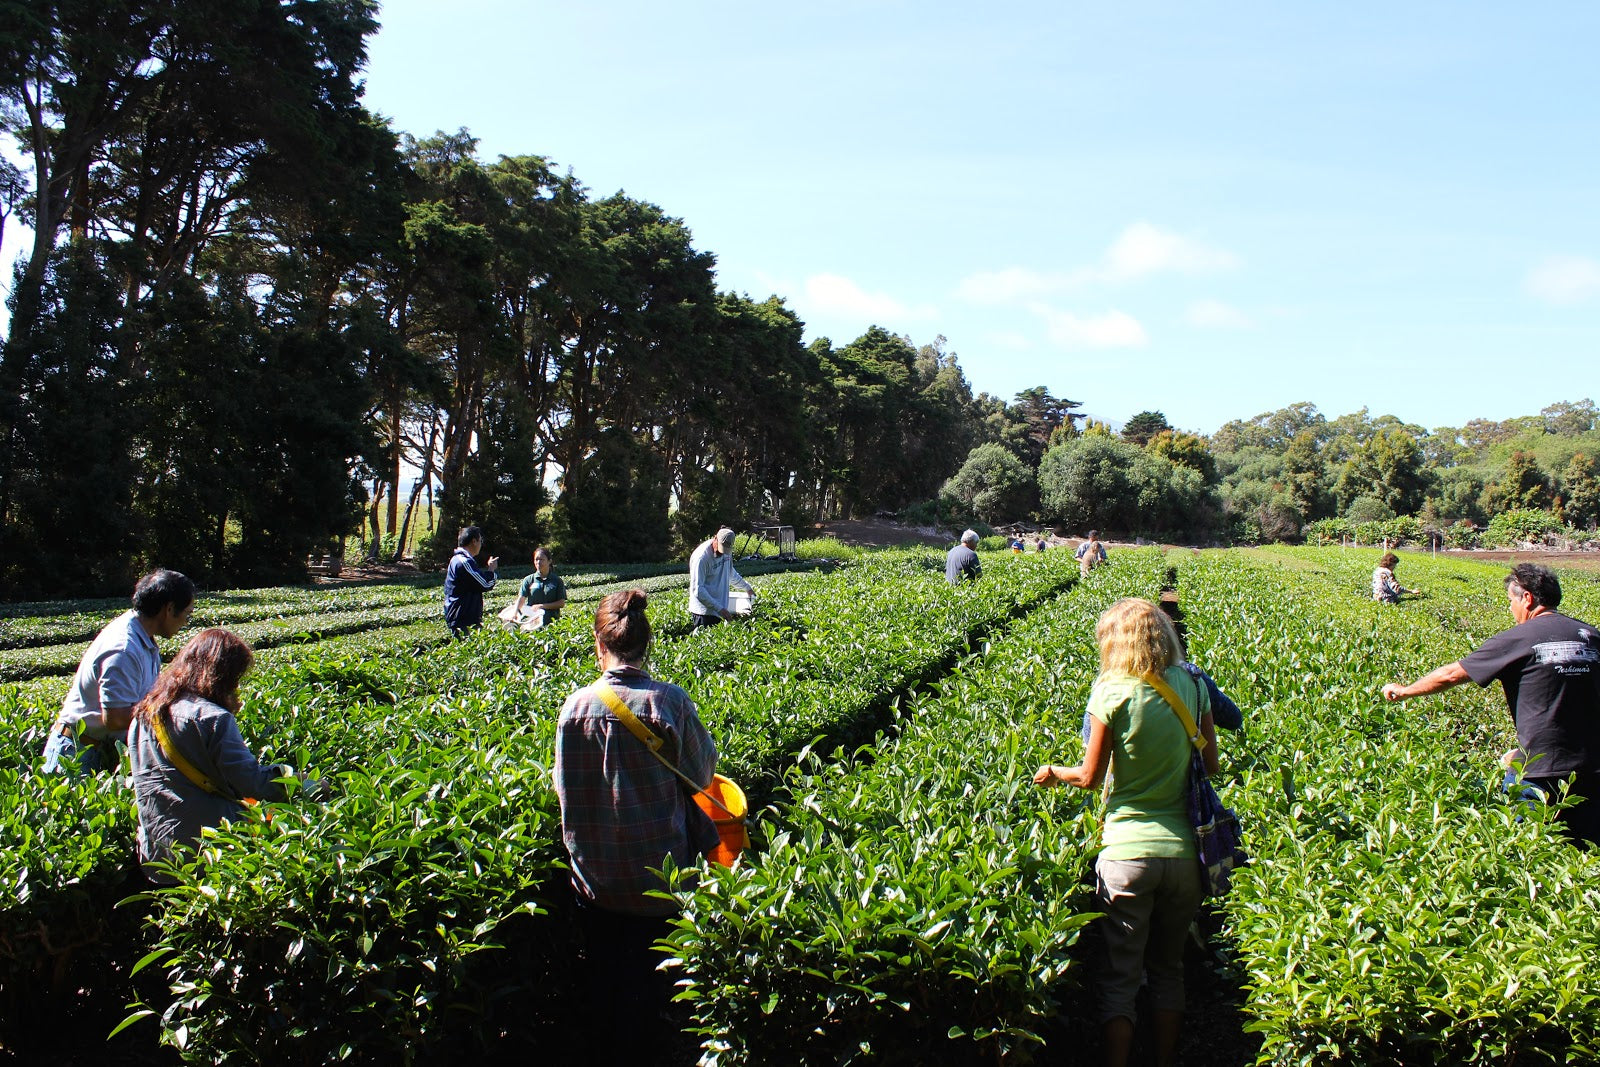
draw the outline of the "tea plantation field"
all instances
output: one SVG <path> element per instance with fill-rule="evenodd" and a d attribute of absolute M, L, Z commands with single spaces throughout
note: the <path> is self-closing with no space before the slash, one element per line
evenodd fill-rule
<path fill-rule="evenodd" d="M 1206 924 L 1211 943 L 1195 957 L 1187 1063 L 1584 1063 L 1600 1056 L 1600 857 L 1567 846 L 1544 819 L 1501 795 L 1496 758 L 1513 740 L 1498 686 L 1386 705 L 1378 689 L 1458 657 L 1509 623 L 1498 567 L 1408 556 L 1404 580 L 1431 595 L 1393 608 L 1366 599 L 1375 550 L 1287 549 L 1195 553 L 1141 549 L 1081 581 L 1068 553 L 988 557 L 981 583 L 952 592 L 936 553 L 889 551 L 836 567 L 761 574 L 756 616 L 690 635 L 681 571 L 615 568 L 567 576 L 574 602 L 557 625 L 532 636 L 484 630 L 465 643 L 443 642 L 435 589 L 420 583 L 328 591 L 268 590 L 206 597 L 195 622 L 230 626 L 267 649 L 247 683 L 240 727 L 259 754 L 331 775 L 338 789 L 330 802 L 274 804 L 208 836 L 176 888 L 130 898 L 135 811 L 120 778 L 47 779 L 32 766 L 78 654 L 117 604 L 11 605 L 0 614 L 0 724 L 16 755 L 0 768 L 0 875 L 12 891 L 0 918 L 0 1053 L 29 1063 L 67 1032 L 83 1056 L 126 1019 L 104 1053 L 119 1062 L 374 1063 L 507 1062 L 574 1045 L 574 945 L 550 765 L 555 714 L 567 694 L 594 676 L 588 609 L 604 592 L 636 583 L 650 590 L 658 638 L 650 669 L 694 695 L 730 774 L 760 807 L 753 852 L 687 894 L 673 950 L 684 1042 L 663 1054 L 670 1063 L 1073 1063 L 1094 1061 L 1091 864 L 1098 833 L 1097 795 L 1033 787 L 1033 768 L 1079 758 L 1078 723 L 1095 673 L 1094 616 L 1118 596 L 1153 596 L 1174 571 L 1196 659 L 1245 707 L 1246 731 L 1222 736 L 1222 795 L 1241 812 L 1254 861 Z M 1600 577 L 1564 572 L 1565 612 L 1600 620 Z M 1232 1006 L 1224 1032 L 1195 1015 L 1224 1002 Z"/>

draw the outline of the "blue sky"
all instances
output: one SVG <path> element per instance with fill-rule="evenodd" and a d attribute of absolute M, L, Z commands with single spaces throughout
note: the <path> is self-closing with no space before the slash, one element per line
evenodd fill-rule
<path fill-rule="evenodd" d="M 1600 64 L 1594 61 L 1600 5 L 1007 4 L 861 2 L 794 5 L 387 0 L 368 69 L 368 104 L 414 134 L 467 126 L 488 156 L 529 152 L 551 157 L 601 195 L 621 188 L 686 220 L 699 246 L 716 254 L 721 288 L 785 297 L 817 335 L 844 344 L 874 322 L 923 343 L 943 333 L 976 388 L 1006 396 L 1039 383 L 1114 422 L 1149 407 L 1193 431 L 1307 399 L 1331 417 L 1364 406 L 1430 427 L 1534 413 L 1553 401 L 1594 396 L 1600 335 Z"/>
<path fill-rule="evenodd" d="M 598 196 L 621 189 L 686 220 L 699 247 L 717 255 L 720 288 L 785 298 L 817 335 L 843 345 L 874 322 L 923 344 L 942 333 L 976 388 L 1005 396 L 1040 383 L 1114 423 L 1148 407 L 1195 431 L 1307 399 L 1331 417 L 1366 406 L 1430 427 L 1534 413 L 1550 402 L 1595 397 L 1600 336 L 1600 80 L 1600 4 L 1162 4 L 814 2 L 790 5 L 526 0 L 385 0 L 366 75 L 368 105 L 414 135 L 468 127 L 485 155 L 537 153 L 570 170 Z"/>

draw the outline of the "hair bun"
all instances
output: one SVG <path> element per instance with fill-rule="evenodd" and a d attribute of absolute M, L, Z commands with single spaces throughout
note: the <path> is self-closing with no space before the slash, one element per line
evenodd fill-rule
<path fill-rule="evenodd" d="M 648 603 L 648 596 L 644 590 L 635 588 L 627 591 L 623 609 L 629 612 L 646 610 Z"/>

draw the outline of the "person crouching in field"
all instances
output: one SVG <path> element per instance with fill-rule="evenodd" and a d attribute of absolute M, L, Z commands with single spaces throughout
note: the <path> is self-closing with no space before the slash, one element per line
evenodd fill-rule
<path fill-rule="evenodd" d="M 43 751 L 45 773 L 60 771 L 63 759 L 75 759 L 79 771 L 110 770 L 118 764 L 117 742 L 125 740 L 134 709 L 156 683 L 162 665 L 156 638 L 173 638 L 189 621 L 196 598 L 196 588 L 190 578 L 173 570 L 156 570 L 138 581 L 132 599 L 132 608 L 103 628 L 84 654 Z"/>
<path fill-rule="evenodd" d="M 689 565 L 688 609 L 692 620 L 692 629 L 696 631 L 735 618 L 729 599 L 730 587 L 736 587 L 754 596 L 754 588 L 734 569 L 732 551 L 736 534 L 731 528 L 721 527 L 713 537 L 700 544 L 691 555 Z"/>
<path fill-rule="evenodd" d="M 174 877 L 152 864 L 170 859 L 175 844 L 195 845 L 203 829 L 237 816 L 248 802 L 284 800 L 287 793 L 280 779 L 295 776 L 290 766 L 261 764 L 244 743 L 235 716 L 240 706 L 239 685 L 254 661 L 249 644 L 223 628 L 204 629 L 186 644 L 134 713 L 129 735 L 129 752 L 139 820 L 138 855 L 148 877 L 154 882 L 171 885 Z M 307 783 L 308 797 L 327 792 L 325 782 Z"/>
<path fill-rule="evenodd" d="M 570 695 L 560 712 L 555 743 L 554 777 L 581 931 L 586 943 L 590 1000 L 599 1014 L 594 1031 L 617 1044 L 595 1062 L 659 1062 L 660 1014 L 670 1002 L 670 978 L 655 969 L 664 958 L 651 946 L 669 932 L 675 904 L 649 894 L 667 888 L 657 871 L 668 863 L 686 869 L 719 841 L 716 827 L 689 798 L 687 787 L 671 767 L 701 787 L 712 782 L 718 752 L 689 695 L 676 685 L 652 679 L 643 667 L 652 641 L 645 592 L 637 589 L 614 592 L 602 600 L 594 618 L 595 652 L 601 672 L 600 679 Z M 633 731 L 627 712 L 661 744 L 656 753 Z"/>
<path fill-rule="evenodd" d="M 1410 589 L 1399 585 L 1394 575 L 1394 569 L 1398 566 L 1399 557 L 1391 552 L 1383 555 L 1374 571 L 1372 579 L 1372 596 L 1375 601 L 1384 603 L 1397 604 L 1403 597 L 1420 595 L 1420 590 Z"/>
<path fill-rule="evenodd" d="M 1103 849 L 1095 864 L 1106 951 L 1100 995 L 1107 1065 L 1121 1067 L 1128 1062 L 1134 1031 L 1135 1001 L 1144 976 L 1154 1010 L 1158 1064 L 1174 1063 L 1184 1007 L 1183 949 L 1187 932 L 1202 899 L 1200 872 L 1187 806 L 1191 744 L 1178 713 L 1145 678 L 1157 674 L 1196 716 L 1206 744 L 1203 757 L 1209 774 L 1217 768 L 1215 729 L 1206 688 L 1180 666 L 1179 643 L 1170 620 L 1149 601 L 1124 598 L 1102 612 L 1095 627 L 1101 667 L 1090 695 L 1091 733 L 1082 764 L 1074 767 L 1041 766 L 1033 781 L 1047 787 L 1063 782 L 1085 789 L 1097 788 L 1109 769 L 1112 775 L 1103 830 Z"/>
<path fill-rule="evenodd" d="M 1104 545 L 1099 539 L 1099 531 L 1090 529 L 1086 539 L 1076 548 L 1075 557 L 1079 562 L 1082 575 L 1086 577 L 1094 568 L 1107 561 L 1107 553 Z"/>
<path fill-rule="evenodd" d="M 533 554 L 535 571 L 525 577 L 519 588 L 518 597 L 498 615 L 509 630 L 530 631 L 540 629 L 556 621 L 567 602 L 567 591 L 562 579 L 553 573 L 551 553 L 541 545 Z"/>

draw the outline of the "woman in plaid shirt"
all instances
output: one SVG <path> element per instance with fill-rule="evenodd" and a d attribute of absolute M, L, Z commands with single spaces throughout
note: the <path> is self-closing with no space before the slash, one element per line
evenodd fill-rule
<path fill-rule="evenodd" d="M 652 679 L 643 668 L 651 641 L 645 592 L 635 589 L 610 594 L 600 604 L 595 617 L 595 650 L 602 677 L 568 697 L 561 711 L 556 738 L 554 778 L 561 809 L 563 837 L 571 858 L 571 879 L 587 947 L 592 1005 L 618 1007 L 618 1001 L 643 1010 L 622 1012 L 621 1018 L 642 1020 L 639 1027 L 600 1026 L 594 1032 L 644 1047 L 661 1036 L 647 1033 L 668 1001 L 671 980 L 655 969 L 662 957 L 651 945 L 669 932 L 675 902 L 649 895 L 666 887 L 658 873 L 669 857 L 678 868 L 692 867 L 698 856 L 718 842 L 716 827 L 689 798 L 687 787 L 661 759 L 696 783 L 710 784 L 718 753 L 689 696 L 680 687 Z M 662 743 L 659 758 L 612 713 L 600 691 L 606 685 Z"/>

